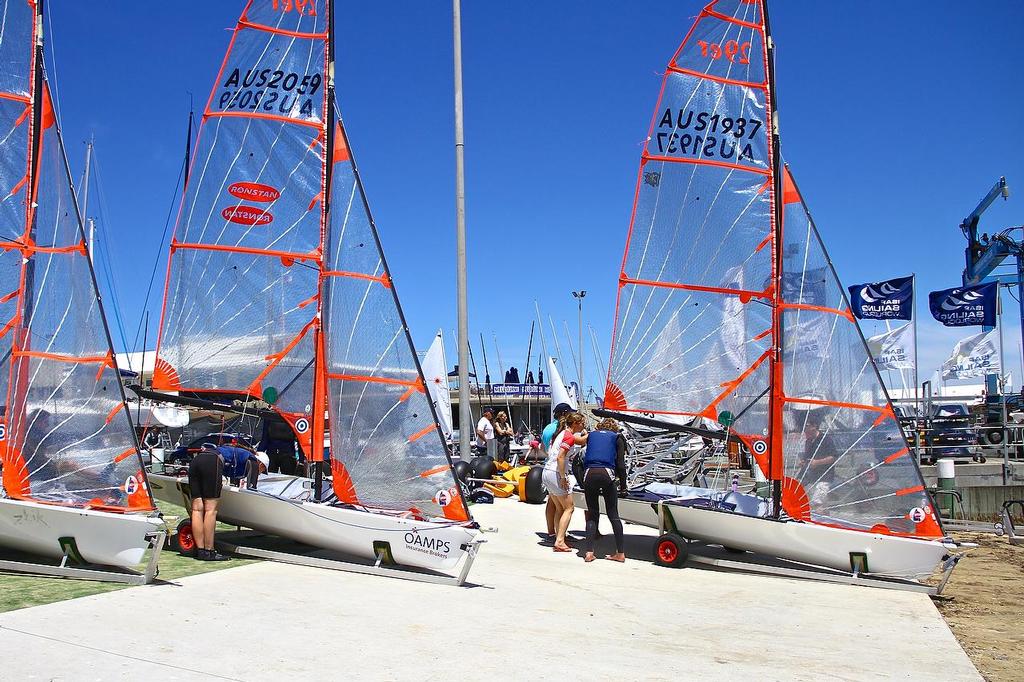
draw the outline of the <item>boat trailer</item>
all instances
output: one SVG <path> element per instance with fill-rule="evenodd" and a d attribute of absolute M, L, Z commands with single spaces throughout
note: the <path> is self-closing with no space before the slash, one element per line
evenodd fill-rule
<path fill-rule="evenodd" d="M 41 563 L 0 560 L 0 571 L 17 573 L 36 576 L 108 582 L 137 586 L 152 584 L 159 572 L 159 560 L 167 535 L 167 530 L 160 530 L 146 535 L 150 548 L 150 556 L 145 568 L 140 572 L 127 569 L 119 569 L 100 567 L 82 567 L 70 565 L 69 561 L 75 561 L 70 545 L 64 548 L 64 554 L 59 565 Z"/>
<path fill-rule="evenodd" d="M 463 586 L 475 559 L 480 545 L 487 540 L 471 543 L 465 548 L 466 556 L 458 575 L 447 575 L 439 573 L 431 573 L 392 567 L 384 565 L 386 555 L 379 551 L 373 564 L 363 564 L 335 559 L 330 559 L 286 551 L 272 550 L 219 540 L 215 540 L 215 545 L 219 549 L 239 556 L 274 561 L 282 563 L 317 568 L 427 583 L 454 586 Z"/>
<path fill-rule="evenodd" d="M 672 500 L 659 500 L 658 505 L 658 541 L 666 535 L 674 536 L 684 543 L 687 549 L 686 561 L 721 569 L 781 577 L 922 593 L 932 596 L 941 595 L 953 571 L 963 555 L 950 555 L 943 561 L 941 577 L 936 585 L 928 585 L 914 580 L 844 571 L 746 552 L 744 558 L 734 558 L 737 554 L 724 548 L 687 539 L 675 531 L 664 507 L 664 503 Z"/>

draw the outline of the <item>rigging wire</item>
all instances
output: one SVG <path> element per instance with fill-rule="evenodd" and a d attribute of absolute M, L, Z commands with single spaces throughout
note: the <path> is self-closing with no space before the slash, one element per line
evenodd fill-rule
<path fill-rule="evenodd" d="M 113 241 L 99 238 L 100 230 L 109 235 L 113 232 L 107 229 L 110 221 L 107 201 L 102 178 L 101 167 L 94 146 L 92 159 L 94 184 L 96 191 L 97 203 L 99 207 L 99 215 L 104 216 L 104 221 L 97 224 L 97 235 L 92 246 L 94 253 L 98 251 L 104 271 L 104 278 L 113 306 L 115 320 L 122 346 L 126 353 L 129 349 L 126 338 L 126 331 L 120 298 L 118 294 L 117 275 L 121 271 L 115 255 L 109 244 Z M 83 220 L 88 224 L 88 216 L 83 216 Z"/>
<path fill-rule="evenodd" d="M 157 272 L 167 241 L 167 235 L 173 213 L 179 198 L 179 189 L 185 170 L 186 162 L 183 158 L 172 194 L 159 245 L 155 256 L 142 308 L 143 312 L 147 310 Z M 131 347 L 132 351 L 138 351 L 138 344 L 143 325 L 144 315 L 140 315 L 139 321 Z"/>

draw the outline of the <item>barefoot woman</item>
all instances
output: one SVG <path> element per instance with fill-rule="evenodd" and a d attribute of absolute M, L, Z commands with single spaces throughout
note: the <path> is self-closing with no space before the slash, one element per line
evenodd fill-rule
<path fill-rule="evenodd" d="M 572 550 L 566 543 L 565 536 L 574 508 L 573 501 L 568 481 L 568 453 L 574 445 L 584 445 L 587 439 L 586 434 L 575 435 L 575 432 L 582 432 L 585 422 L 584 418 L 579 413 L 571 413 L 560 420 L 558 432 L 552 440 L 548 451 L 543 474 L 543 483 L 554 506 L 555 535 L 554 552 L 571 552 Z"/>

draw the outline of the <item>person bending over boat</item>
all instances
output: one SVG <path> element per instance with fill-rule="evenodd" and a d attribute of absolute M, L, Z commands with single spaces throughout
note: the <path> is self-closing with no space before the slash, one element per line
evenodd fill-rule
<path fill-rule="evenodd" d="M 553 418 L 552 422 L 545 426 L 541 435 L 541 445 L 545 453 L 550 449 L 552 440 L 558 432 L 560 420 L 567 415 L 572 412 L 572 407 L 566 403 L 560 403 L 553 409 Z M 548 496 L 545 512 L 547 534 L 553 541 L 556 534 L 555 522 L 556 510 L 554 501 L 552 497 Z"/>
<path fill-rule="evenodd" d="M 609 560 L 625 562 L 623 527 L 617 508 L 618 493 L 626 491 L 625 453 L 626 443 L 615 419 L 606 418 L 597 424 L 596 430 L 588 434 L 586 451 L 583 463 L 584 471 L 582 484 L 588 511 L 585 562 L 592 562 L 595 558 L 594 553 L 600 509 L 599 499 L 603 498 L 606 512 L 613 529 L 617 553 L 604 557 Z"/>
<path fill-rule="evenodd" d="M 578 413 L 571 413 L 560 420 L 560 428 L 557 434 L 552 440 L 544 467 L 542 482 L 555 506 L 555 531 L 554 552 L 572 552 L 565 539 L 574 508 L 568 477 L 568 453 L 575 446 L 587 443 L 587 434 L 583 432 L 585 421 L 583 416 Z"/>
<path fill-rule="evenodd" d="M 236 440 L 232 440 L 230 444 L 223 444 L 216 447 L 224 463 L 224 474 L 231 482 L 237 482 L 244 478 L 249 478 L 250 469 L 257 466 L 259 473 L 265 473 L 269 467 L 269 458 L 266 454 L 262 455 L 243 445 Z"/>
<path fill-rule="evenodd" d="M 217 508 L 222 491 L 224 463 L 217 446 L 212 443 L 204 443 L 189 465 L 188 476 L 191 499 L 191 526 L 196 545 L 196 559 L 203 561 L 222 561 L 231 558 L 214 551 L 214 536 L 216 524 Z"/>

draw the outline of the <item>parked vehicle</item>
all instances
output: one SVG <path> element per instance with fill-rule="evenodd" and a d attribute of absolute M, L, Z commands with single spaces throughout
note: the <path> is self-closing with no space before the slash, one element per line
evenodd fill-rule
<path fill-rule="evenodd" d="M 1004 436 L 1002 403 L 1004 396 L 996 394 L 986 396 L 985 402 L 976 408 L 979 440 L 982 444 L 992 446 L 1002 446 Z M 1009 443 L 1015 446 L 1021 446 L 1021 430 L 1011 417 L 1012 413 L 1019 412 L 1024 408 L 1024 402 L 1019 394 L 1009 394 L 1005 396 L 1007 421 L 1006 430 L 1009 437 Z"/>
<path fill-rule="evenodd" d="M 199 451 L 204 443 L 213 443 L 217 445 L 229 444 L 233 442 L 237 442 L 247 448 L 255 449 L 248 435 L 233 433 L 212 433 L 192 440 L 186 445 L 180 445 L 165 456 L 165 464 L 188 464 Z"/>
<path fill-rule="evenodd" d="M 978 446 L 977 433 L 967 406 L 960 404 L 939 404 L 932 406 L 930 415 L 926 416 L 922 437 L 922 463 L 933 464 L 940 458 L 954 458 L 962 460 L 986 461 Z"/>

